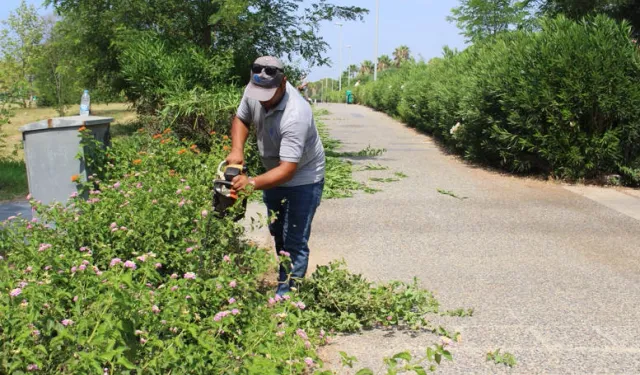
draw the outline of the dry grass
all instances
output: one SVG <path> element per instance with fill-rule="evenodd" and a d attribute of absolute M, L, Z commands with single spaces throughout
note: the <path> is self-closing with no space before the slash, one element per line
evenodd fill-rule
<path fill-rule="evenodd" d="M 53 108 L 19 108 L 15 110 L 15 116 L 11 118 L 11 123 L 2 126 L 3 130 L 7 135 L 6 142 L 6 147 L 4 150 L 4 156 L 11 154 L 15 146 L 20 144 L 22 140 L 19 128 L 26 124 L 54 117 L 58 117 L 57 111 Z M 110 104 L 92 104 L 92 114 L 98 116 L 113 117 L 114 119 L 112 126 L 125 123 L 136 118 L 136 114 L 127 103 L 114 103 Z M 76 115 L 79 111 L 79 105 L 68 107 L 66 114 L 68 116 Z M 18 160 L 22 160 L 23 156 L 22 150 L 18 150 Z"/>

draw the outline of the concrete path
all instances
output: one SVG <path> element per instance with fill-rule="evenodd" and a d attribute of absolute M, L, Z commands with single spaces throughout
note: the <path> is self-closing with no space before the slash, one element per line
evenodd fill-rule
<path fill-rule="evenodd" d="M 416 275 L 424 287 L 435 292 L 444 308 L 474 308 L 473 318 L 435 318 L 436 323 L 462 334 L 462 341 L 453 347 L 454 362 L 443 365 L 437 373 L 460 374 L 517 373 L 524 374 L 640 374 L 640 226 L 638 207 L 640 196 L 637 191 L 574 187 L 498 174 L 469 166 L 442 152 L 429 137 L 422 135 L 384 115 L 360 106 L 324 105 L 331 112 L 326 121 L 333 137 L 343 141 L 345 151 L 356 151 L 368 146 L 388 149 L 385 154 L 372 160 L 358 160 L 355 164 L 380 163 L 391 168 L 387 171 L 356 172 L 357 178 L 384 189 L 375 195 L 359 194 L 354 198 L 323 201 L 314 223 L 310 247 L 313 265 L 344 258 L 351 269 L 373 280 L 398 280 L 409 281 Z M 340 373 L 354 373 L 341 369 L 338 352 L 342 350 L 359 358 L 358 368 L 367 366 L 382 374 L 382 358 L 404 350 L 419 354 L 438 338 L 428 333 L 412 334 L 374 330 L 360 335 L 341 336 L 322 351 L 327 363 Z M 511 369 L 486 362 L 485 353 L 499 348 L 514 354 L 519 364 Z M 387 184 L 370 182 L 369 177 L 390 177 L 394 172 L 402 172 L 409 176 L 401 181 Z M 262 231 L 252 235 L 259 240 L 269 241 L 268 233 Z M 465 200 L 438 193 L 438 189 L 449 190 Z M 253 205 L 250 212 L 264 212 L 264 207 Z"/>
<path fill-rule="evenodd" d="M 13 202 L 0 202 L 0 221 L 3 221 L 12 216 L 20 214 L 25 218 L 30 219 L 32 216 L 31 208 L 28 202 L 24 201 L 17 201 Z"/>

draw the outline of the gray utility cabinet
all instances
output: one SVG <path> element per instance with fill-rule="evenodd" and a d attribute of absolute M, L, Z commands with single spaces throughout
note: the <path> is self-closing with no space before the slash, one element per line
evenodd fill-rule
<path fill-rule="evenodd" d="M 93 135 L 107 147 L 110 143 L 110 124 L 114 118 L 91 116 L 73 116 L 48 119 L 26 125 L 20 128 L 23 140 L 25 161 L 28 179 L 29 191 L 33 198 L 41 201 L 45 204 L 50 204 L 55 202 L 66 203 L 72 193 L 77 191 L 77 184 L 71 180 L 73 175 L 79 175 L 84 182 L 92 172 L 87 170 L 83 162 L 76 157 L 80 150 L 80 139 L 79 128 L 83 126 L 92 131 Z"/>

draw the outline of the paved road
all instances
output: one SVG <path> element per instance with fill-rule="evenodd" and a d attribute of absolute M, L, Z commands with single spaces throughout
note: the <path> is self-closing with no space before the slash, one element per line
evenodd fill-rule
<path fill-rule="evenodd" d="M 353 198 L 324 201 L 314 222 L 311 244 L 313 265 L 344 257 L 352 270 L 362 273 L 372 280 L 410 280 L 416 275 L 424 287 L 434 291 L 444 308 L 474 308 L 474 316 L 466 318 L 436 318 L 437 323 L 462 333 L 462 341 L 453 348 L 454 362 L 442 367 L 440 373 L 459 374 L 519 373 L 524 374 L 640 374 L 640 199 L 639 191 L 575 187 L 530 179 L 515 178 L 469 166 L 442 152 L 429 137 L 419 134 L 384 115 L 359 106 L 326 105 L 332 114 L 326 117 L 332 136 L 343 141 L 345 150 L 355 151 L 370 145 L 388 150 L 374 161 L 390 167 L 389 171 L 357 172 L 356 176 L 364 181 L 373 176 L 386 177 L 397 171 L 409 176 L 400 182 L 379 184 L 385 190 L 374 195 L 360 194 Z M 427 333 L 412 336 L 402 332 L 372 331 L 359 335 L 341 337 L 323 351 L 329 363 L 339 369 L 338 351 L 343 350 L 359 358 L 360 365 L 379 370 L 383 357 L 405 349 L 420 353 L 437 338 Z M 519 364 L 511 370 L 485 362 L 485 353 L 498 348 L 514 354 Z M 438 193 L 437 189 L 445 189 L 467 199 L 460 200 Z M 256 238 L 268 238 L 262 231 Z"/>
<path fill-rule="evenodd" d="M 3 221 L 12 216 L 15 216 L 21 213 L 22 217 L 30 219 L 32 216 L 31 208 L 28 202 L 24 201 L 17 201 L 13 202 L 0 202 L 0 221 Z"/>

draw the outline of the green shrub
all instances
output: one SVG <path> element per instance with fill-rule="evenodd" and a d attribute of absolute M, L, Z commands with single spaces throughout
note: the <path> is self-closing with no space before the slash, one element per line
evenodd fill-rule
<path fill-rule="evenodd" d="M 423 322 L 423 314 L 438 308 L 430 294 L 414 286 L 398 283 L 376 286 L 334 264 L 320 269 L 287 298 L 275 298 L 273 281 L 277 268 L 272 254 L 245 241 L 243 225 L 211 217 L 211 183 L 217 163 L 227 154 L 230 141 L 225 135 L 211 134 L 211 152 L 202 152 L 197 146 L 179 139 L 170 129 L 157 135 L 142 130 L 128 137 L 114 138 L 112 147 L 101 151 L 86 130 L 80 133 L 92 159 L 84 161 L 99 172 L 84 181 L 78 176 L 68 176 L 79 184 L 86 200 L 74 195 L 68 205 L 45 206 L 31 199 L 38 218 L 30 221 L 15 216 L 0 224 L 0 346 L 0 373 L 23 373 L 37 370 L 47 374 L 231 374 L 308 374 L 323 366 L 315 350 L 328 341 L 332 329 L 350 331 L 378 323 L 389 325 L 401 322 L 417 326 Z M 338 299 L 338 305 L 331 305 L 328 296 Z M 336 314 L 336 307 L 349 313 Z M 286 253 L 279 258 L 287 263 Z"/>
<path fill-rule="evenodd" d="M 468 159 L 500 167 L 516 173 L 540 173 L 569 180 L 598 178 L 607 174 L 620 174 L 626 184 L 638 185 L 640 173 L 640 58 L 637 46 L 632 42 L 629 24 L 617 22 L 604 16 L 596 16 L 578 23 L 562 17 L 540 20 L 541 31 L 513 31 L 472 46 L 460 53 L 446 50 L 443 58 L 433 60 L 426 64 L 410 64 L 356 91 L 359 102 L 401 118 L 410 124 L 443 140 L 444 144 L 464 155 Z M 393 95 L 397 86 L 404 87 L 399 95 Z"/>

